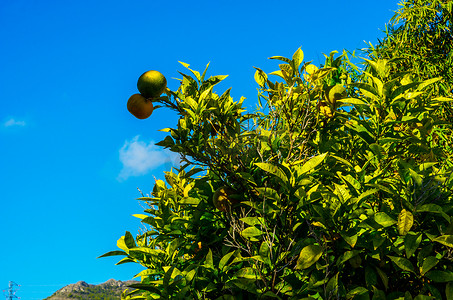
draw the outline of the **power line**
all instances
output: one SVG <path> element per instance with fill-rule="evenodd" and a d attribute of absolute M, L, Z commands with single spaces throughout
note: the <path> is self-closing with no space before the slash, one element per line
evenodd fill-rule
<path fill-rule="evenodd" d="M 16 298 L 19 299 L 21 298 L 15 295 L 18 290 L 18 286 L 19 287 L 21 286 L 16 283 L 11 281 L 9 281 L 9 285 L 7 290 L 3 290 L 4 294 L 5 295 L 7 300 L 12 300 Z"/>

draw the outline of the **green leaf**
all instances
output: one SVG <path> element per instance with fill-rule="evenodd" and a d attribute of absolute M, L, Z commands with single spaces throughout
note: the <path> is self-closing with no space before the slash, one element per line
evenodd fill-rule
<path fill-rule="evenodd" d="M 261 225 L 265 224 L 264 223 L 264 218 L 260 217 L 244 217 L 239 220 L 245 223 L 250 226 Z"/>
<path fill-rule="evenodd" d="M 161 291 L 158 288 L 151 284 L 139 283 L 135 284 L 131 284 L 127 286 L 130 287 L 138 289 L 148 291 L 152 291 L 150 292 L 156 293 L 160 295 Z"/>
<path fill-rule="evenodd" d="M 241 232 L 241 235 L 246 238 L 254 237 L 259 236 L 264 234 L 264 232 L 255 227 L 249 227 L 245 229 Z"/>
<path fill-rule="evenodd" d="M 135 248 L 136 246 L 135 241 L 133 237 L 130 232 L 126 231 L 125 235 L 120 238 L 117 242 L 117 246 L 121 249 L 127 252 L 131 248 Z"/>
<path fill-rule="evenodd" d="M 440 260 L 433 256 L 429 256 L 424 259 L 421 268 L 420 266 L 420 271 L 421 275 L 423 275 L 435 266 L 439 261 Z"/>
<path fill-rule="evenodd" d="M 442 244 L 448 247 L 449 247 L 453 248 L 453 235 L 442 235 L 432 240 L 434 241 Z"/>
<path fill-rule="evenodd" d="M 255 165 L 259 167 L 261 169 L 278 177 L 284 182 L 288 182 L 288 179 L 286 175 L 283 170 L 279 168 L 279 167 L 269 163 L 255 163 Z"/>
<path fill-rule="evenodd" d="M 420 83 L 418 87 L 418 90 L 421 90 L 427 86 L 428 86 L 432 84 L 441 80 L 443 78 L 441 77 L 438 77 L 434 78 L 428 79 Z"/>
<path fill-rule="evenodd" d="M 337 265 L 343 264 L 344 263 L 350 259 L 356 256 L 362 252 L 359 250 L 352 250 L 350 251 L 346 251 L 338 260 Z"/>
<path fill-rule="evenodd" d="M 251 293 L 256 294 L 257 294 L 256 287 L 256 283 L 255 285 L 256 279 L 240 278 L 234 278 L 236 279 L 229 280 L 227 283 L 228 286 L 232 286 L 230 285 L 233 284 L 240 289 L 251 292 Z"/>
<path fill-rule="evenodd" d="M 346 299 L 351 299 L 355 298 L 355 296 L 364 294 L 368 292 L 368 289 L 359 286 L 348 292 L 346 296 Z"/>
<path fill-rule="evenodd" d="M 269 254 L 270 256 L 271 250 L 272 245 L 271 245 L 269 241 L 268 243 L 265 239 L 260 246 L 259 253 L 259 254 L 262 258 L 264 262 L 269 263 L 270 263 Z"/>
<path fill-rule="evenodd" d="M 406 235 L 410 230 L 413 224 L 413 217 L 412 213 L 403 209 L 398 216 L 398 226 L 397 224 L 398 231 L 400 235 Z"/>
<path fill-rule="evenodd" d="M 408 258 L 409 258 L 414 254 L 420 243 L 422 238 L 422 234 L 420 233 L 418 234 L 409 234 L 405 235 L 404 240 L 404 245 L 407 259 Z"/>
<path fill-rule="evenodd" d="M 376 270 L 381 279 L 382 283 L 383 282 L 385 289 L 388 289 L 388 279 L 389 281 L 388 277 L 385 272 L 380 269 L 381 268 L 375 267 Z"/>
<path fill-rule="evenodd" d="M 451 220 L 450 216 L 443 211 L 442 207 L 436 204 L 432 203 L 427 203 L 429 204 L 425 204 L 417 208 L 417 212 L 426 212 L 437 213 L 439 214 L 450 223 Z"/>
<path fill-rule="evenodd" d="M 415 270 L 411 262 L 407 259 L 402 257 L 388 256 L 400 269 L 411 272 L 415 274 Z"/>
<path fill-rule="evenodd" d="M 385 292 L 381 290 L 379 290 L 375 288 L 373 290 L 373 295 L 372 300 L 386 300 Z"/>
<path fill-rule="evenodd" d="M 293 54 L 292 60 L 294 63 L 295 68 L 297 69 L 303 61 L 304 57 L 304 54 L 300 47 L 299 49 L 295 50 L 297 51 Z"/>
<path fill-rule="evenodd" d="M 257 279 L 258 277 L 256 273 L 257 271 L 250 267 L 245 267 L 243 268 L 242 268 L 235 273 L 235 276 L 241 278 L 253 279 Z"/>
<path fill-rule="evenodd" d="M 340 233 L 343 239 L 344 239 L 353 249 L 356 243 L 357 243 L 358 235 L 357 233 L 353 234 L 349 234 L 346 232 L 342 233 Z"/>
<path fill-rule="evenodd" d="M 333 295 L 337 294 L 338 290 L 338 284 L 339 272 L 338 272 L 331 278 L 330 279 L 327 284 L 325 289 L 327 295 Z"/>
<path fill-rule="evenodd" d="M 200 81 L 201 81 L 200 73 L 197 71 L 193 70 L 189 68 L 190 65 L 186 63 L 179 61 L 177 61 L 185 67 L 192 72 L 199 82 Z"/>
<path fill-rule="evenodd" d="M 214 268 L 213 259 L 213 255 L 211 249 L 209 249 L 205 259 L 205 263 L 204 261 L 205 266 L 209 267 L 210 268 Z"/>
<path fill-rule="evenodd" d="M 378 189 L 368 189 L 370 190 L 366 190 L 364 193 L 360 194 L 360 195 L 358 199 L 360 200 L 364 198 L 374 194 L 380 190 Z"/>
<path fill-rule="evenodd" d="M 313 265 L 313 264 L 317 262 L 322 255 L 323 251 L 323 247 L 316 245 L 308 245 L 303 248 L 300 253 L 297 262 L 297 269 L 306 269 Z"/>
<path fill-rule="evenodd" d="M 137 262 L 133 259 L 129 257 L 124 257 L 124 258 L 120 260 L 120 261 L 115 264 L 115 265 L 119 265 L 127 263 L 133 263 Z"/>
<path fill-rule="evenodd" d="M 338 103 L 345 104 L 362 105 L 368 105 L 368 103 L 363 100 L 356 98 L 345 98 L 335 101 Z"/>
<path fill-rule="evenodd" d="M 418 186 L 421 186 L 422 184 L 423 179 L 422 178 L 418 173 L 413 170 L 409 168 L 409 171 L 410 175 L 414 181 Z"/>
<path fill-rule="evenodd" d="M 312 170 L 317 167 L 317 166 L 323 162 L 327 155 L 327 153 L 324 153 L 313 157 L 301 166 L 298 170 L 298 174 L 301 175 L 306 173 Z"/>
<path fill-rule="evenodd" d="M 177 203 L 181 204 L 194 205 L 198 205 L 201 201 L 201 199 L 191 197 L 187 197 L 182 199 Z"/>
<path fill-rule="evenodd" d="M 408 291 L 406 291 L 404 295 L 404 299 L 403 297 L 397 298 L 400 300 L 413 300 L 413 298 L 410 292 Z"/>
<path fill-rule="evenodd" d="M 362 93 L 367 97 L 371 98 L 375 98 L 379 97 L 379 93 L 378 92 L 373 86 L 363 83 L 352 83 L 354 84 L 350 84 L 350 86 L 359 88 Z"/>
<path fill-rule="evenodd" d="M 283 61 L 289 64 L 291 63 L 291 60 L 285 57 L 279 56 L 271 56 L 273 57 L 269 57 L 269 59 L 274 59 Z"/>
<path fill-rule="evenodd" d="M 255 67 L 256 71 L 254 77 L 255 81 L 257 82 L 260 87 L 264 87 L 266 82 L 267 82 L 267 74 L 263 71 L 260 69 Z"/>
<path fill-rule="evenodd" d="M 442 271 L 434 270 L 427 273 L 426 276 L 427 277 L 435 282 L 453 282 L 453 272 L 447 271 Z"/>
<path fill-rule="evenodd" d="M 236 251 L 231 251 L 233 252 L 230 252 L 223 256 L 219 263 L 219 269 L 222 270 L 223 270 L 224 266 L 225 266 L 229 263 L 228 262 L 232 256 L 236 254 Z"/>
<path fill-rule="evenodd" d="M 419 83 L 417 82 L 413 82 L 406 85 L 403 85 L 397 88 L 391 93 L 390 98 L 396 100 L 398 96 L 399 96 L 406 91 L 415 87 L 419 85 Z"/>
<path fill-rule="evenodd" d="M 446 284 L 445 295 L 446 293 L 446 300 L 453 300 L 453 282 L 450 282 Z"/>
<path fill-rule="evenodd" d="M 389 216 L 384 212 L 377 212 L 374 216 L 374 220 L 379 224 L 384 227 L 388 227 L 393 225 L 397 223 L 394 219 Z"/>
<path fill-rule="evenodd" d="M 113 256 L 123 255 L 127 255 L 127 253 L 126 252 L 117 250 L 118 251 L 111 251 L 104 254 L 98 257 L 99 258 Z"/>

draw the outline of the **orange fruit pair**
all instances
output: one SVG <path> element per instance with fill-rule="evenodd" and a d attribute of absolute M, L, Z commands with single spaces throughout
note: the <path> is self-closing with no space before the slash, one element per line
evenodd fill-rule
<path fill-rule="evenodd" d="M 149 117 L 153 112 L 154 108 L 152 101 L 153 99 L 158 97 L 165 91 L 167 82 L 165 77 L 159 72 L 154 70 L 150 70 L 142 74 L 139 78 L 137 83 L 137 87 L 140 93 L 132 95 L 129 99 L 127 103 L 127 108 L 130 113 L 139 119 L 145 119 Z"/>

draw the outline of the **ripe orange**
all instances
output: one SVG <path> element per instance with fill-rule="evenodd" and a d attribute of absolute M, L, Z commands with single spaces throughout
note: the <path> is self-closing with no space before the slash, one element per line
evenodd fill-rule
<path fill-rule="evenodd" d="M 143 95 L 139 94 L 133 94 L 128 100 L 127 104 L 127 108 L 129 112 L 137 118 L 140 119 L 145 119 L 149 117 L 152 113 L 154 108 L 151 100 L 145 98 Z"/>
<path fill-rule="evenodd" d="M 167 82 L 165 77 L 159 72 L 154 70 L 150 70 L 142 74 L 139 78 L 137 83 L 137 87 L 140 93 L 146 98 L 155 98 L 160 96 L 165 90 Z"/>

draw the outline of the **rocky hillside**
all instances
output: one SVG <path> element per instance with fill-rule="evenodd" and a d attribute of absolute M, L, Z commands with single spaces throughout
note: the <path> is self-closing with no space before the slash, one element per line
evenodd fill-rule
<path fill-rule="evenodd" d="M 70 284 L 64 287 L 45 299 L 46 300 L 64 300 L 85 299 L 96 300 L 94 299 L 111 300 L 116 300 L 121 298 L 121 293 L 131 284 L 140 282 L 131 280 L 122 282 L 111 279 L 104 283 L 97 285 L 89 284 L 83 281 L 80 281 L 74 284 Z"/>

